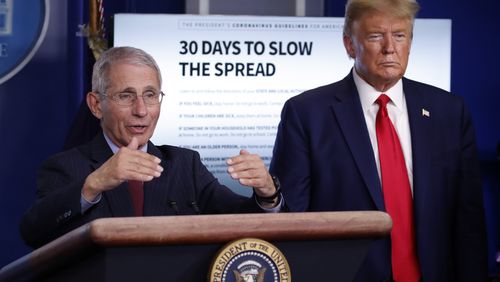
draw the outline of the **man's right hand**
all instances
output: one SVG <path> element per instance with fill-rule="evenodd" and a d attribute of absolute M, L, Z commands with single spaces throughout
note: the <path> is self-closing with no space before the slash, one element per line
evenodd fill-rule
<path fill-rule="evenodd" d="M 121 147 L 118 152 L 109 159 L 100 167 L 89 175 L 86 179 L 82 189 L 82 196 L 88 201 L 94 201 L 102 192 L 113 189 L 125 181 L 131 180 L 144 181 L 150 181 L 155 177 L 159 177 L 164 169 L 159 165 L 162 160 L 152 155 L 138 150 L 138 140 L 134 136 L 127 147 Z"/>

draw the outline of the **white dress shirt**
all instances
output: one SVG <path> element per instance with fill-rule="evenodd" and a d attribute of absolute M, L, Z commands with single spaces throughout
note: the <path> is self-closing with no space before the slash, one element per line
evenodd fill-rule
<path fill-rule="evenodd" d="M 412 158 L 411 137 L 407 107 L 402 85 L 401 78 L 393 87 L 384 92 L 391 100 L 387 105 L 388 115 L 394 126 L 399 138 L 404 156 L 410 184 L 413 194 L 413 179 Z M 353 76 L 359 95 L 364 116 L 375 158 L 379 179 L 381 179 L 377 137 L 376 134 L 376 117 L 379 107 L 376 100 L 382 93 L 362 79 L 353 68 Z"/>

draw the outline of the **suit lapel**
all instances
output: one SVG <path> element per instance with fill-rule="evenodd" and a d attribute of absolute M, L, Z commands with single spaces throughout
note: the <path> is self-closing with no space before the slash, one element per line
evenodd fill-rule
<path fill-rule="evenodd" d="M 346 140 L 351 153 L 352 154 L 358 169 L 369 192 L 376 205 L 379 210 L 385 210 L 383 200 L 380 181 L 378 175 L 373 150 L 371 146 L 370 138 L 367 130 L 358 93 L 353 80 L 351 72 L 342 82 L 340 87 L 345 88 L 336 92 L 335 100 L 332 105 L 333 111 L 338 121 L 341 130 Z"/>
<path fill-rule="evenodd" d="M 133 216 L 133 209 L 130 196 L 128 190 L 128 186 L 126 181 L 117 187 L 108 191 L 104 192 L 103 197 L 105 197 L 109 203 L 109 208 L 112 216 L 114 217 Z M 92 166 L 92 170 L 95 170 L 104 164 L 113 154 L 106 141 L 102 133 L 100 133 L 92 140 L 90 145 L 91 147 L 91 158 L 93 162 Z"/>
<path fill-rule="evenodd" d="M 144 200 L 144 215 L 148 216 L 155 215 L 164 215 L 167 208 L 168 202 L 168 198 L 169 188 L 173 185 L 168 185 L 171 180 L 171 162 L 167 161 L 166 157 L 162 153 L 153 143 L 149 142 L 148 145 L 148 153 L 153 155 L 161 159 L 160 165 L 162 166 L 164 170 L 159 178 L 154 178 L 152 181 L 144 183 L 144 191 L 145 195 Z"/>
<path fill-rule="evenodd" d="M 425 203 L 426 195 L 430 186 L 430 161 L 432 149 L 428 140 L 431 138 L 432 108 L 429 101 L 425 97 L 425 93 L 420 93 L 407 79 L 403 79 L 403 88 L 407 104 L 409 119 L 411 136 L 413 172 L 413 190 L 414 200 L 415 216 L 418 217 L 420 209 L 425 207 Z"/>

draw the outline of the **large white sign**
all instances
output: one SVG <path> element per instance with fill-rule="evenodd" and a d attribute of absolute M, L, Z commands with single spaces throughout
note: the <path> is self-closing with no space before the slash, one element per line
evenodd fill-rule
<path fill-rule="evenodd" d="M 343 18 L 270 17 L 252 16 L 210 16 L 118 14 L 115 18 L 114 46 L 133 46 L 145 50 L 157 60 L 163 75 L 163 90 L 166 96 L 162 106 L 162 111 L 153 140 L 157 144 L 169 144 L 193 149 L 200 152 L 204 163 L 220 181 L 239 193 L 248 195 L 250 191 L 229 178 L 226 172 L 225 158 L 238 154 L 240 149 L 246 149 L 263 157 L 267 164 L 270 160 L 279 118 L 283 103 L 290 97 L 312 88 L 342 79 L 350 70 L 353 63 L 346 54 L 342 41 Z M 450 82 L 451 20 L 418 19 L 415 24 L 414 37 L 407 77 L 428 83 L 449 90 Z"/>

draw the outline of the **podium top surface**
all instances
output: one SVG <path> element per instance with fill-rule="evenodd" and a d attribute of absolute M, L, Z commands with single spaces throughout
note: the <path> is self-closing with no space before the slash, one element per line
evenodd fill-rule
<path fill-rule="evenodd" d="M 388 235 L 392 225 L 391 219 L 386 213 L 373 211 L 361 211 L 357 212 L 324 212 L 302 213 L 250 214 L 201 215 L 191 216 L 136 217 L 132 218 L 105 218 L 96 220 L 74 231 L 73 237 L 87 237 L 92 243 L 105 246 L 114 245 L 173 244 L 201 244 L 227 242 L 243 237 L 254 237 L 272 241 L 333 239 L 340 238 L 376 237 Z"/>

